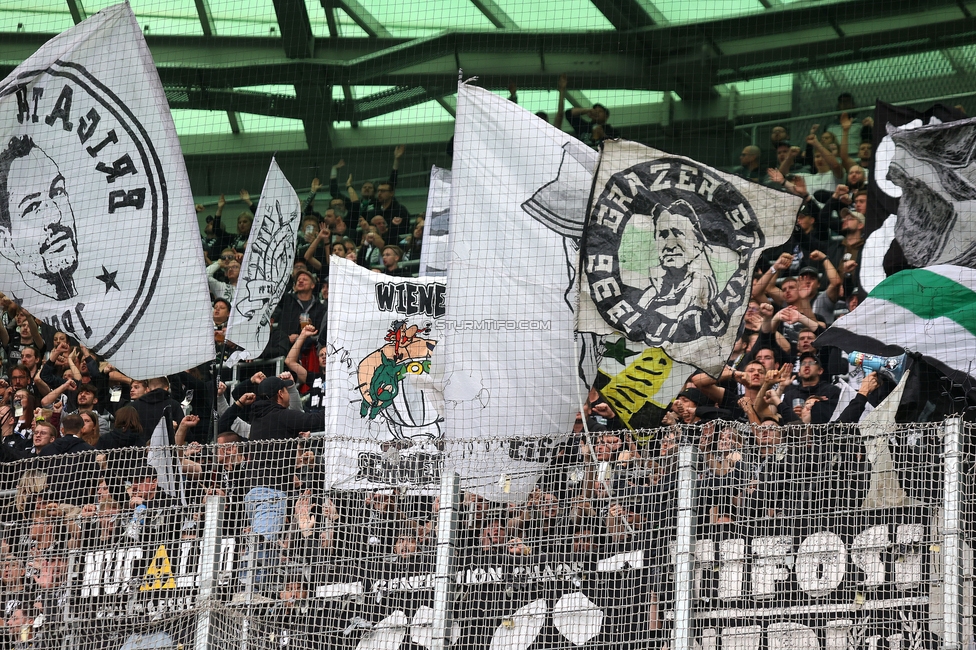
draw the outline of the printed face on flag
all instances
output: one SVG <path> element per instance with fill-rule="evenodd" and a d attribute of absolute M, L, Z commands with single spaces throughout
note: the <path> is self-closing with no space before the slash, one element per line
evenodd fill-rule
<path fill-rule="evenodd" d="M 29 136 L 11 139 L 6 150 L 0 152 L 0 197 L 5 197 L 6 201 L 0 201 L 0 254 L 16 266 L 26 284 L 40 293 L 58 300 L 66 300 L 77 295 L 73 275 L 78 266 L 78 252 L 74 217 L 64 177 L 55 161 L 37 146 Z"/>
<path fill-rule="evenodd" d="M 702 336 L 721 336 L 728 330 L 729 316 L 743 301 L 748 280 L 752 250 L 763 246 L 766 238 L 750 203 L 735 187 L 702 166 L 696 166 L 683 159 L 664 157 L 619 171 L 611 177 L 596 200 L 583 250 L 591 297 L 606 322 L 632 339 L 650 345 L 694 340 Z"/>
<path fill-rule="evenodd" d="M 159 274 L 169 223 L 166 175 L 141 124 L 119 99 L 83 67 L 63 62 L 38 73 L 25 72 L 7 80 L 0 90 L 0 101 L 9 109 L 0 112 L 0 253 L 18 272 L 10 291 L 27 305 L 55 302 L 71 316 L 58 319 L 57 327 L 67 329 L 103 354 L 125 337 L 109 334 L 113 329 L 134 324 L 154 293 L 154 283 L 142 281 L 144 272 L 151 278 Z M 104 236 L 103 228 L 110 222 L 124 223 L 127 241 L 137 241 L 138 264 L 118 265 L 117 239 Z M 96 316 L 90 296 L 111 296 L 114 310 L 103 300 Z"/>
<path fill-rule="evenodd" d="M 789 238 L 800 199 L 719 171 L 696 162 L 629 141 L 604 142 L 581 246 L 582 277 L 580 281 L 578 331 L 608 337 L 615 334 L 623 338 L 607 338 L 601 373 L 607 377 L 607 386 L 597 386 L 609 400 L 621 405 L 639 422 L 649 423 L 676 394 L 694 366 L 711 374 L 720 372 L 731 352 L 751 288 L 751 272 L 763 250 L 783 243 Z M 652 367 L 662 372 L 652 394 L 634 387 L 633 380 Z M 669 361 L 659 368 L 653 359 L 655 354 Z M 642 357 L 625 360 L 628 354 Z"/>
<path fill-rule="evenodd" d="M 10 298 L 57 330 L 64 331 L 132 376 L 171 374 L 197 365 L 213 355 L 212 324 L 197 223 L 178 139 L 157 74 L 140 29 L 128 4 L 110 6 L 47 42 L 0 83 L 0 285 Z M 159 334 L 167 330 L 179 332 L 180 350 L 161 361 L 154 351 L 166 343 Z M 187 273 L 190 261 L 198 263 L 199 273 Z M 179 328 L 173 328 L 173 311 L 180 312 Z"/>

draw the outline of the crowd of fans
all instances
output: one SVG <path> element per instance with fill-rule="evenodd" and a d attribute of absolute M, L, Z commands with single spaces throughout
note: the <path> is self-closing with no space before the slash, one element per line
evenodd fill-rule
<path fill-rule="evenodd" d="M 335 610 L 332 621 L 297 615 L 294 602 L 308 600 L 316 585 L 359 579 L 365 572 L 377 580 L 432 572 L 439 503 L 425 490 L 330 490 L 321 460 L 322 442 L 309 434 L 322 429 L 328 270 L 333 254 L 389 276 L 411 275 L 421 250 L 425 218 L 412 214 L 394 198 L 403 146 L 398 146 L 388 182 L 355 184 L 351 173 L 339 191 L 343 160 L 332 166 L 326 212 L 316 211 L 323 184 L 315 178 L 304 204 L 291 290 L 279 304 L 265 358 L 283 357 L 287 372 L 224 383 L 209 364 L 171 377 L 131 378 L 5 298 L 0 299 L 0 333 L 7 379 L 0 380 L 0 457 L 7 464 L 0 487 L 16 493 L 2 519 L 2 618 L 11 639 L 28 647 L 58 644 L 52 635 L 70 552 L 134 544 L 150 550 L 201 536 L 205 497 L 224 496 L 223 534 L 241 539 L 232 573 L 224 583 L 231 603 L 245 594 L 248 603 L 286 602 L 293 625 L 355 639 L 366 608 Z M 763 173 L 763 151 L 746 146 L 737 173 L 806 197 L 790 242 L 768 253 L 755 271 L 749 306 L 728 366 L 719 376 L 692 375 L 651 439 L 629 434 L 608 403 L 592 393 L 570 437 L 547 451 L 552 462 L 525 503 L 494 504 L 471 492 L 463 495 L 459 565 L 528 564 L 564 558 L 582 562 L 635 548 L 652 549 L 641 613 L 627 612 L 628 624 L 652 635 L 665 625 L 656 605 L 669 597 L 668 546 L 675 519 L 678 442 L 690 434 L 697 448 L 698 522 L 710 526 L 771 526 L 814 511 L 860 508 L 872 473 L 861 440 L 847 430 L 892 390 L 895 378 L 850 364 L 845 351 L 812 344 L 839 314 L 856 308 L 865 295 L 857 278 L 864 228 L 866 169 L 870 162 L 870 118 L 857 122 L 848 112 L 854 100 L 841 96 L 839 128 L 811 129 L 804 149 L 791 145 L 784 127 L 772 130 L 776 162 Z M 224 335 L 255 208 L 246 189 L 239 196 L 247 207 L 230 230 L 223 224 L 224 196 L 202 237 L 213 306 L 215 353 L 222 362 L 235 351 Z M 562 76 L 557 124 L 565 118 L 582 140 L 593 143 L 616 135 L 604 106 L 565 109 L 566 79 Z M 920 392 L 910 416 L 939 417 L 944 405 L 927 403 Z M 154 433 L 174 451 L 166 467 L 148 450 Z M 408 450 L 391 450 L 388 462 L 396 463 Z"/>

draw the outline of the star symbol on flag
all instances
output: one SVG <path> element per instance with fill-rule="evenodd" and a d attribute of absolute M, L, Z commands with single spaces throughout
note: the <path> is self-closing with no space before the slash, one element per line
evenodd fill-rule
<path fill-rule="evenodd" d="M 626 345 L 626 339 L 621 338 L 616 341 L 605 345 L 605 351 L 604 356 L 613 359 L 622 365 L 626 365 L 626 358 L 639 354 L 639 352 L 629 350 Z"/>
<path fill-rule="evenodd" d="M 108 271 L 105 266 L 102 266 L 102 274 L 95 277 L 99 280 L 105 283 L 106 291 L 106 295 L 112 287 L 120 291 L 121 290 L 116 281 L 117 270 L 112 272 Z"/>

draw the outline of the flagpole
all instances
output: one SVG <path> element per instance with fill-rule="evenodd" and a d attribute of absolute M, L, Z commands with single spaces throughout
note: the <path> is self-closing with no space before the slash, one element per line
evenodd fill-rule
<path fill-rule="evenodd" d="M 214 406 L 212 411 L 213 419 L 211 444 L 215 444 L 219 433 L 218 428 L 219 415 L 216 408 L 217 401 L 219 398 L 219 387 L 221 380 L 221 370 L 223 366 L 223 360 L 226 347 L 226 326 L 225 324 L 224 336 L 221 342 L 220 349 L 215 358 L 213 363 L 214 371 Z M 228 398 L 228 405 L 231 403 Z"/>

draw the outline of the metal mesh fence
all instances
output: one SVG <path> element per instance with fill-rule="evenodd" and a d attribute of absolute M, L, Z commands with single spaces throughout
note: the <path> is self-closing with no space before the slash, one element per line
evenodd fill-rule
<path fill-rule="evenodd" d="M 468 444 L 503 445 L 514 451 L 534 442 L 543 456 L 528 500 L 509 503 L 485 501 L 477 486 L 501 478 L 452 462 L 467 453 L 463 446 L 444 445 L 430 460 L 437 480 L 423 487 L 400 478 L 379 489 L 345 489 L 325 460 L 328 449 L 351 441 L 320 435 L 277 444 L 233 441 L 214 446 L 155 449 L 142 449 L 45 457 L 3 469 L 13 496 L 5 506 L 2 586 L 8 639 L 65 648 L 150 647 L 247 648 L 652 648 L 946 648 L 972 626 L 971 509 L 970 458 L 960 447 L 969 434 L 952 420 L 944 425 L 905 425 L 872 439 L 847 426 L 749 427 L 733 422 L 655 431 L 650 444 L 637 444 L 630 433 L 570 434 L 555 440 L 486 440 Z M 389 448 L 381 462 L 390 473 L 414 466 L 408 450 Z M 363 459 L 363 472 L 375 472 L 375 459 Z"/>

